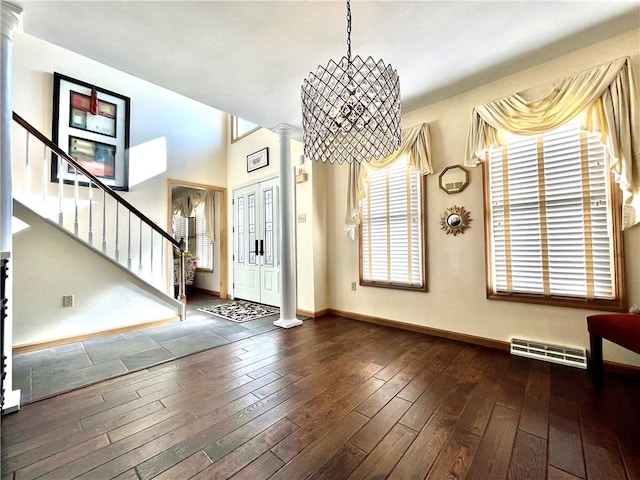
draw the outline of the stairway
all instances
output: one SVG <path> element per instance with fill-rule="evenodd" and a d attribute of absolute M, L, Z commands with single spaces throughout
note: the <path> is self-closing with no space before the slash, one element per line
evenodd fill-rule
<path fill-rule="evenodd" d="M 167 316 L 182 318 L 184 314 L 184 303 L 173 298 L 174 283 L 173 262 L 174 251 L 181 255 L 180 243 L 116 192 L 84 168 L 18 115 L 14 113 L 14 145 L 13 178 L 14 216 L 30 227 L 25 230 L 14 229 L 14 345 L 37 343 L 101 331 L 152 321 L 154 304 L 162 305 L 157 310 L 163 317 L 154 320 L 166 320 Z M 46 328 L 46 321 L 22 338 L 18 330 L 22 322 L 33 322 L 33 302 L 40 303 L 42 315 L 56 319 L 57 327 Z M 62 295 L 74 295 L 74 290 L 83 294 L 75 294 L 75 308 L 62 310 Z M 120 312 L 123 318 L 106 320 L 105 310 Z M 178 283 L 182 283 L 180 291 L 184 299 L 183 273 L 178 271 Z M 51 177 L 52 170 L 66 173 L 63 179 Z M 46 291 L 34 293 L 34 287 Z M 78 317 L 87 319 L 83 324 Z M 50 168 L 53 160 L 56 168 Z"/>

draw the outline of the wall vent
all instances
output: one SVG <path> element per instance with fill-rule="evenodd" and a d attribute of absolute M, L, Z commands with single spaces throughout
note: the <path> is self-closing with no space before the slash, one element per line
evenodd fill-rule
<path fill-rule="evenodd" d="M 555 345 L 537 341 L 511 338 L 510 350 L 511 354 L 526 357 L 537 359 L 559 364 L 571 366 L 583 369 L 587 369 L 586 353 L 584 349 Z"/>

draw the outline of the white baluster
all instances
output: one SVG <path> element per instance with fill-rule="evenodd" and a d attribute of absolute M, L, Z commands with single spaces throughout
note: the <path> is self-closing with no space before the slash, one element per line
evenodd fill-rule
<path fill-rule="evenodd" d="M 116 200 L 116 216 L 115 220 L 116 225 L 115 242 L 115 258 L 116 262 L 119 262 L 119 211 L 118 213 L 119 208 L 119 204 Z"/>
<path fill-rule="evenodd" d="M 138 273 L 141 274 L 143 269 L 142 264 L 142 218 L 140 218 L 139 223 L 139 260 Z"/>
<path fill-rule="evenodd" d="M 131 212 L 129 209 L 128 214 L 128 235 L 127 233 L 128 241 L 128 250 L 127 267 L 130 271 L 131 269 L 132 264 L 131 251 Z"/>
<path fill-rule="evenodd" d="M 150 229 L 150 274 L 153 275 L 153 255 L 154 251 L 153 244 L 153 237 L 154 233 L 153 229 Z"/>
<path fill-rule="evenodd" d="M 167 240 L 161 239 L 161 250 L 160 254 L 161 268 L 161 277 L 162 283 L 166 283 L 166 262 L 164 252 L 164 245 L 166 241 Z"/>
<path fill-rule="evenodd" d="M 105 255 L 106 253 L 107 246 L 106 237 L 106 191 L 103 190 L 103 196 L 102 229 L 102 251 Z"/>
<path fill-rule="evenodd" d="M 26 153 L 25 164 L 25 175 L 23 187 L 23 191 L 27 194 L 29 190 L 30 180 L 30 135 L 28 131 L 26 131 L 26 145 L 25 149 Z"/>
<path fill-rule="evenodd" d="M 78 172 L 76 168 L 74 178 L 74 210 L 75 214 L 74 221 L 74 235 L 78 236 L 79 225 L 78 218 L 79 214 L 78 203 L 79 183 L 78 185 Z"/>
<path fill-rule="evenodd" d="M 89 226 L 88 241 L 90 245 L 93 245 L 93 231 L 92 227 L 93 219 L 93 184 L 90 180 L 89 183 Z"/>
<path fill-rule="evenodd" d="M 58 202 L 59 206 L 58 219 L 59 226 L 63 226 L 63 211 L 62 207 L 63 197 L 62 161 L 62 159 L 58 154 Z"/>
<path fill-rule="evenodd" d="M 48 157 L 46 147 L 44 150 L 43 160 L 42 177 L 42 201 L 45 202 L 47 194 L 48 176 Z"/>

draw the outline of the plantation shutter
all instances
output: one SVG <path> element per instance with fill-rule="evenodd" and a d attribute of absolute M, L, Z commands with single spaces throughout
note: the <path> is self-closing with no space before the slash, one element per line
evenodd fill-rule
<path fill-rule="evenodd" d="M 202 269 L 213 270 L 213 244 L 207 232 L 208 232 L 206 218 L 204 213 L 204 209 L 199 209 L 196 213 L 195 217 L 196 219 L 196 254 L 199 260 L 198 263 L 198 268 Z"/>
<path fill-rule="evenodd" d="M 615 296 L 615 281 L 612 255 L 613 239 L 610 214 L 609 177 L 606 167 L 606 150 L 600 139 L 600 135 L 581 131 L 576 120 L 538 136 L 523 136 L 509 135 L 507 146 L 490 150 L 489 179 L 493 281 L 494 291 L 586 298 L 611 299 Z"/>
<path fill-rule="evenodd" d="M 180 215 L 174 215 L 174 238 L 179 241 L 182 238 L 184 238 L 186 245 L 188 251 L 188 242 L 189 238 L 188 231 L 188 219 Z"/>
<path fill-rule="evenodd" d="M 397 161 L 385 169 L 372 169 L 368 172 L 369 178 L 367 196 L 361 203 L 362 222 L 361 226 L 362 278 L 363 282 L 368 282 L 414 286 L 423 286 L 422 270 L 421 205 L 421 173 L 410 170 L 406 158 Z"/>

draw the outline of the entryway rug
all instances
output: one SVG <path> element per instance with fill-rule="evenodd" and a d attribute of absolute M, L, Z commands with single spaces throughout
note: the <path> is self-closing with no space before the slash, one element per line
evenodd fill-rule
<path fill-rule="evenodd" d="M 197 310 L 212 314 L 231 321 L 238 323 L 254 320 L 279 313 L 279 308 L 274 307 L 241 300 L 236 300 L 224 304 L 220 304 L 211 306 L 198 308 Z"/>

